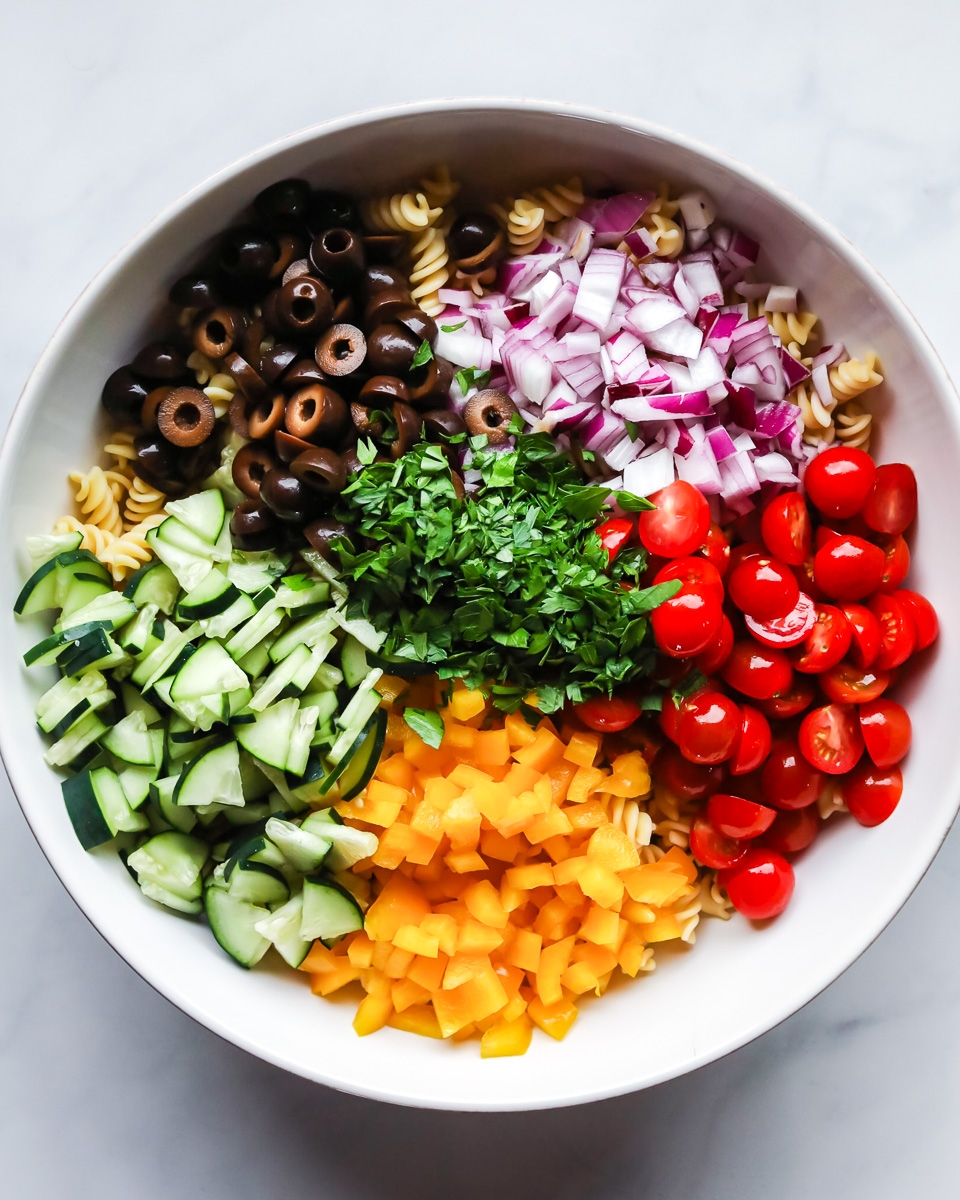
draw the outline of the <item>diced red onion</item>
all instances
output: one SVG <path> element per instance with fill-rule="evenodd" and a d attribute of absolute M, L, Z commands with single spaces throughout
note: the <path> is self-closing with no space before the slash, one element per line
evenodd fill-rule
<path fill-rule="evenodd" d="M 709 429 L 706 435 L 715 459 L 719 463 L 736 453 L 736 448 L 728 431 L 720 426 Z"/>
<path fill-rule="evenodd" d="M 630 232 L 623 238 L 623 242 L 629 251 L 639 259 L 643 259 L 657 251 L 657 243 L 655 239 L 644 227 L 640 226 Z"/>
<path fill-rule="evenodd" d="M 589 355 L 583 355 L 565 360 L 555 364 L 557 370 L 560 374 L 580 396 L 584 398 L 591 395 L 604 386 L 604 379 L 597 360 Z"/>
<path fill-rule="evenodd" d="M 671 449 L 666 446 L 644 454 L 623 468 L 623 486 L 625 490 L 641 497 L 647 497 L 673 482 L 675 478 L 674 453 Z"/>
<path fill-rule="evenodd" d="M 555 294 L 562 289 L 563 283 L 559 275 L 553 272 L 546 272 L 529 290 L 529 296 L 530 312 L 535 315 L 539 315 Z"/>
<path fill-rule="evenodd" d="M 754 456 L 753 465 L 760 483 L 772 483 L 791 484 L 797 482 L 797 475 L 791 463 L 784 455 L 775 452 Z"/>
<path fill-rule="evenodd" d="M 616 250 L 600 249 L 592 252 L 583 267 L 583 275 L 578 288 L 573 315 L 602 330 L 611 319 L 622 281 L 625 261 L 624 255 Z"/>
<path fill-rule="evenodd" d="M 798 288 L 782 285 L 771 285 L 767 294 L 764 306 L 768 312 L 797 313 Z"/>
<path fill-rule="evenodd" d="M 696 487 L 705 494 L 721 494 L 723 487 L 719 468 L 708 442 L 693 443 L 688 452 L 676 456 L 675 461 L 678 477 Z"/>
<path fill-rule="evenodd" d="M 800 412 L 799 407 L 787 401 L 759 405 L 756 410 L 756 432 L 760 437 L 771 438 L 776 437 L 785 432 L 800 419 Z"/>
<path fill-rule="evenodd" d="M 596 201 L 583 209 L 579 215 L 581 219 L 594 226 L 596 233 L 596 245 L 603 247 L 616 246 L 623 240 L 624 236 L 641 218 L 655 197 L 652 193 L 622 193 L 605 200 Z"/>
<path fill-rule="evenodd" d="M 584 262 L 593 248 L 595 236 L 595 229 L 589 222 L 580 217 L 573 217 L 563 221 L 557 226 L 556 233 L 558 238 L 568 247 L 569 259 L 564 261 Z M 572 278 L 565 274 L 564 279 Z"/>
<path fill-rule="evenodd" d="M 781 366 L 785 377 L 787 390 L 791 391 L 800 384 L 805 382 L 810 376 L 810 370 L 791 355 L 784 349 L 780 347 Z"/>
<path fill-rule="evenodd" d="M 822 405 L 829 411 L 835 403 L 830 383 L 828 368 L 824 362 L 813 366 L 812 375 L 813 386 Z"/>
<path fill-rule="evenodd" d="M 684 194 L 678 198 L 678 205 L 687 230 L 705 230 L 715 221 L 716 212 L 711 199 L 702 191 L 698 190 Z"/>

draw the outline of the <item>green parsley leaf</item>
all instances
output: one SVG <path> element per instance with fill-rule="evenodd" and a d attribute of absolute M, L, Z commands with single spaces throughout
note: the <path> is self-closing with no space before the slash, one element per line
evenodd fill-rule
<path fill-rule="evenodd" d="M 467 320 L 465 319 L 458 324 L 454 325 L 441 325 L 440 328 L 442 332 L 449 333 L 457 331 L 463 328 L 467 324 Z"/>
<path fill-rule="evenodd" d="M 631 441 L 635 442 L 638 440 L 640 433 L 639 424 L 625 418 L 624 422 L 628 435 Z"/>
<path fill-rule="evenodd" d="M 425 743 L 435 749 L 440 747 L 444 734 L 443 722 L 439 712 L 413 708 L 404 708 L 403 713 L 403 718 L 408 727 L 420 736 Z"/>
<path fill-rule="evenodd" d="M 616 493 L 617 505 L 625 512 L 641 512 L 655 509 L 656 505 L 649 500 L 645 498 L 637 496 L 630 492 L 623 491 Z"/>
<path fill-rule="evenodd" d="M 679 707 L 684 700 L 706 685 L 706 678 L 700 670 L 694 670 L 679 683 L 671 689 L 671 695 L 675 706 Z"/>
<path fill-rule="evenodd" d="M 466 395 L 469 390 L 475 386 L 479 389 L 486 388 L 492 376 L 490 370 L 482 371 L 478 368 L 467 367 L 457 372 L 455 378 L 462 394 Z"/>
<path fill-rule="evenodd" d="M 356 453 L 359 460 L 363 465 L 370 465 L 375 461 L 378 452 L 376 447 L 372 440 L 364 439 L 358 442 L 356 449 Z"/>
<path fill-rule="evenodd" d="M 424 365 L 434 357 L 432 348 L 427 340 L 423 340 L 412 360 L 408 369 L 413 370 Z"/>

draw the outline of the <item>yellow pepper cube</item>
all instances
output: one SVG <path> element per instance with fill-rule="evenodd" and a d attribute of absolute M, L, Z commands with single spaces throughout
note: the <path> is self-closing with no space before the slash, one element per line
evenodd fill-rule
<path fill-rule="evenodd" d="M 359 1036 L 365 1036 L 385 1027 L 393 1011 L 393 1004 L 389 995 L 381 996 L 371 994 L 366 996 L 360 1004 L 352 1025 Z"/>
<path fill-rule="evenodd" d="M 571 737 L 562 757 L 579 767 L 589 768 L 593 766 L 600 747 L 601 738 L 598 734 L 590 732 L 575 732 Z"/>
<path fill-rule="evenodd" d="M 481 1039 L 481 1058 L 487 1058 L 522 1055 L 528 1050 L 531 1041 L 533 1024 L 530 1019 L 524 1014 L 512 1020 L 499 1019 L 484 1032 Z"/>
<path fill-rule="evenodd" d="M 400 949 L 408 951 L 412 954 L 427 957 L 436 957 L 440 949 L 438 936 L 425 933 L 421 928 L 411 925 L 405 925 L 400 928 L 392 939 L 394 946 Z"/>
<path fill-rule="evenodd" d="M 467 720 L 483 712 L 487 704 L 487 697 L 479 690 L 456 689 L 451 694 L 448 707 L 451 714 L 457 722 Z"/>
<path fill-rule="evenodd" d="M 415 1004 L 401 1012 L 397 1011 L 389 1019 L 387 1024 L 392 1028 L 419 1035 L 438 1039 L 442 1037 L 436 1014 L 431 1004 Z"/>
<path fill-rule="evenodd" d="M 541 1030 L 556 1040 L 562 1040 L 569 1031 L 578 1014 L 576 1006 L 570 1000 L 562 999 L 551 1005 L 544 1004 L 538 996 L 529 1002 L 527 1012 Z"/>
<path fill-rule="evenodd" d="M 507 924 L 508 916 L 501 906 L 499 892 L 488 879 L 472 883 L 465 889 L 462 897 L 471 915 L 478 921 L 497 929 L 501 929 Z"/>

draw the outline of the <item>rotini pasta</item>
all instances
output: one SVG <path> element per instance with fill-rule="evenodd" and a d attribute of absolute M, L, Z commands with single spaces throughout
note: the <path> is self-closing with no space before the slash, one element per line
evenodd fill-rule
<path fill-rule="evenodd" d="M 883 382 L 883 378 L 876 369 L 877 361 L 874 353 L 868 353 L 863 362 L 853 359 L 842 362 L 830 369 L 829 376 L 831 389 L 838 402 L 849 401 Z"/>
<path fill-rule="evenodd" d="M 442 214 L 442 209 L 431 205 L 423 192 L 410 192 L 369 200 L 363 206 L 363 216 L 368 226 L 383 232 L 403 232 L 418 233 L 437 223 Z"/>
<path fill-rule="evenodd" d="M 118 534 L 122 528 L 122 519 L 117 499 L 107 475 L 101 467 L 95 465 L 88 473 L 80 472 L 71 472 L 68 478 L 76 490 L 76 501 L 81 513 L 90 523 L 112 534 Z"/>
<path fill-rule="evenodd" d="M 673 219 L 680 208 L 678 202 L 670 200 L 667 185 L 661 184 L 657 196 L 644 213 L 640 223 L 653 240 L 656 246 L 654 257 L 671 259 L 680 254 L 684 245 L 684 232 L 680 225 Z"/>
<path fill-rule="evenodd" d="M 146 518 L 163 512 L 166 499 L 165 493 L 154 488 L 136 475 L 131 482 L 124 507 L 123 517 L 127 527 L 138 525 Z"/>
<path fill-rule="evenodd" d="M 546 223 L 553 223 L 575 215 L 584 204 L 585 199 L 580 178 L 575 176 L 563 184 L 558 184 L 551 187 L 541 187 L 522 194 L 521 199 L 530 204 L 538 206 L 543 210 Z"/>
<path fill-rule="evenodd" d="M 757 314 L 765 316 L 773 332 L 778 336 L 785 347 L 789 349 L 792 344 L 800 348 L 805 347 L 813 332 L 818 320 L 817 315 L 809 312 L 786 313 L 782 312 L 768 312 L 762 306 L 758 306 Z M 793 356 L 799 358 L 799 352 Z"/>
<path fill-rule="evenodd" d="M 71 515 L 64 515 L 57 520 L 53 527 L 53 533 L 57 534 L 74 533 L 78 532 L 82 534 L 81 548 L 90 551 L 99 558 L 106 548 L 116 540 L 116 535 L 105 530 L 93 524 L 83 522 Z"/>
<path fill-rule="evenodd" d="M 131 467 L 136 458 L 136 452 L 134 444 L 134 435 L 128 431 L 120 430 L 111 432 L 110 439 L 103 447 L 105 453 L 114 459 L 113 469 L 119 472 L 126 473 Z"/>
<path fill-rule="evenodd" d="M 837 410 L 835 417 L 835 425 L 836 437 L 846 445 L 868 450 L 872 428 L 873 415 L 866 412 L 858 402 L 850 402 Z"/>
<path fill-rule="evenodd" d="M 152 557 L 152 551 L 146 541 L 146 533 L 165 519 L 165 513 L 157 512 L 110 540 L 99 550 L 95 552 L 98 558 L 110 571 L 115 582 L 121 582 L 129 575 Z"/>
<path fill-rule="evenodd" d="M 510 247 L 516 255 L 523 255 L 536 250 L 543 238 L 545 230 L 545 212 L 541 204 L 521 198 L 513 202 L 506 212 L 505 225 Z M 496 214 L 502 219 L 502 209 Z"/>
<path fill-rule="evenodd" d="M 421 190 L 429 205 L 434 208 L 447 209 L 460 190 L 460 183 L 452 180 L 449 169 L 446 165 L 439 165 L 433 168 L 432 173 L 421 178 L 419 182 Z"/>
<path fill-rule="evenodd" d="M 411 295 L 415 303 L 429 315 L 434 316 L 443 311 L 444 305 L 439 299 L 438 291 L 445 286 L 449 278 L 448 262 L 449 256 L 444 235 L 438 228 L 428 228 L 412 246 L 414 262 L 410 275 Z"/>

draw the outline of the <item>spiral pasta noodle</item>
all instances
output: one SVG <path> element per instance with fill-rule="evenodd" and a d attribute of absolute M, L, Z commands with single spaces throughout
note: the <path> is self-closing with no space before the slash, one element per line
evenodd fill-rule
<path fill-rule="evenodd" d="M 77 471 L 69 473 L 68 480 L 76 489 L 75 498 L 81 513 L 90 523 L 113 534 L 118 534 L 122 528 L 122 519 L 117 499 L 107 475 L 101 467 L 96 466 L 86 473 Z"/>
<path fill-rule="evenodd" d="M 809 312 L 788 313 L 782 312 L 769 312 L 758 305 L 758 315 L 763 315 L 772 329 L 783 345 L 789 349 L 792 343 L 801 348 L 805 347 L 819 321 L 817 315 Z M 800 357 L 796 353 L 793 357 Z"/>
<path fill-rule="evenodd" d="M 551 187 L 541 187 L 522 194 L 521 199 L 530 204 L 538 206 L 543 210 L 545 222 L 553 223 L 575 215 L 583 206 L 585 199 L 580 178 L 575 176 L 563 184 L 557 184 Z"/>
<path fill-rule="evenodd" d="M 428 228 L 413 245 L 412 252 L 414 263 L 410 274 L 411 294 L 413 300 L 428 315 L 435 316 L 445 308 L 438 295 L 439 290 L 445 286 L 449 278 L 448 262 L 449 258 L 445 236 L 439 228 Z"/>
<path fill-rule="evenodd" d="M 432 169 L 432 173 L 421 178 L 419 182 L 421 191 L 431 208 L 447 209 L 460 190 L 460 183 L 452 180 L 449 169 L 446 165 L 438 165 Z"/>
<path fill-rule="evenodd" d="M 363 204 L 363 218 L 369 227 L 384 232 L 404 232 L 415 233 L 423 231 L 436 223 L 442 214 L 442 208 L 432 206 L 423 192 L 398 193 L 368 201 Z"/>
<path fill-rule="evenodd" d="M 83 522 L 71 515 L 64 515 L 57 520 L 53 527 L 53 534 L 81 533 L 82 537 L 80 548 L 89 551 L 99 558 L 101 554 L 116 540 L 116 535 L 93 524 Z"/>
<path fill-rule="evenodd" d="M 523 255 L 536 250 L 543 238 L 545 230 L 545 210 L 539 203 L 522 198 L 513 202 L 508 210 L 499 209 L 497 215 L 505 225 L 511 250 L 518 255 Z"/>
<path fill-rule="evenodd" d="M 838 402 L 849 401 L 883 382 L 883 376 L 875 369 L 877 364 L 876 356 L 869 352 L 862 363 L 856 359 L 850 359 L 840 363 L 830 369 L 829 374 L 831 389 Z"/>
<path fill-rule="evenodd" d="M 130 485 L 123 511 L 123 517 L 128 526 L 135 526 L 148 517 L 162 513 L 166 502 L 166 494 L 153 487 L 138 476 L 135 476 Z"/>
<path fill-rule="evenodd" d="M 116 472 L 128 473 L 136 459 L 136 452 L 134 442 L 134 436 L 130 431 L 120 430 L 111 432 L 110 439 L 103 447 L 104 452 L 115 460 L 113 467 Z"/>
<path fill-rule="evenodd" d="M 873 417 L 856 401 L 846 404 L 837 410 L 835 416 L 835 428 L 836 438 L 847 446 L 868 450 L 872 428 Z"/>
<path fill-rule="evenodd" d="M 95 551 L 99 560 L 109 569 L 115 582 L 121 582 L 130 574 L 152 558 L 154 554 L 146 542 L 146 533 L 165 519 L 165 514 L 159 512 L 145 518 L 138 524 L 128 529 L 119 536 L 113 538 L 99 550 Z"/>
<path fill-rule="evenodd" d="M 655 243 L 654 257 L 670 259 L 674 258 L 682 251 L 684 244 L 684 231 L 674 218 L 679 208 L 679 202 L 670 200 L 667 185 L 661 183 L 657 196 L 644 213 L 640 223 Z"/>

